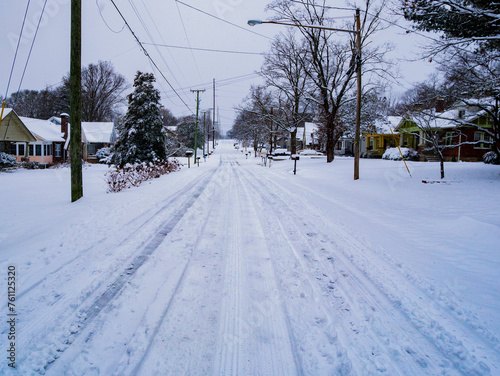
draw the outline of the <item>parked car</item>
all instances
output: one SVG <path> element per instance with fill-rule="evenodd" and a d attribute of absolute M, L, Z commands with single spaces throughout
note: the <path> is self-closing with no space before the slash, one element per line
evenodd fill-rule
<path fill-rule="evenodd" d="M 303 150 L 299 152 L 299 153 L 301 157 L 305 157 L 313 159 L 318 158 L 322 158 L 326 156 L 322 153 L 315 150 L 311 150 L 307 149 L 308 150 Z"/>
<path fill-rule="evenodd" d="M 291 153 L 291 152 L 286 149 L 282 148 L 277 148 L 279 149 L 275 149 L 271 154 L 271 158 L 274 160 L 283 160 L 290 159 Z"/>

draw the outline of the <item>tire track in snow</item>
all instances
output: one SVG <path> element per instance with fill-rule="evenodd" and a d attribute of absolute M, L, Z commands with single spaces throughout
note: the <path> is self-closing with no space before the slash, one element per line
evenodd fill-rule
<path fill-rule="evenodd" d="M 250 198 L 234 166 L 235 161 L 231 161 L 231 178 L 229 182 L 229 195 L 233 204 L 227 219 L 228 232 L 226 241 L 228 256 L 225 268 L 224 293 L 225 297 L 221 315 L 222 320 L 214 372 L 215 375 L 265 374 L 281 375 L 302 374 L 300 363 L 294 355 L 294 341 L 290 335 L 286 321 L 286 313 L 282 309 L 277 292 L 276 280 L 270 262 L 262 231 L 258 225 L 257 214 Z"/>
<path fill-rule="evenodd" d="M 191 192 L 196 190 L 202 182 L 206 180 L 213 171 L 208 171 L 198 179 L 202 181 L 191 187 L 186 191 L 182 188 L 172 196 L 165 200 L 158 202 L 156 207 L 150 209 L 145 212 L 140 214 L 129 221 L 123 226 L 123 231 L 129 234 L 117 245 L 120 246 L 129 242 L 139 232 L 156 217 L 169 209 L 171 204 L 175 203 L 178 199 L 184 195 L 189 195 Z M 96 248 L 100 249 L 107 248 L 107 236 L 103 236 L 103 237 L 93 241 L 92 245 L 79 252 L 76 256 L 66 262 L 53 271 L 47 274 L 36 282 L 18 293 L 16 299 L 22 299 L 27 294 L 44 282 L 52 276 L 55 275 L 67 266 L 80 259 L 83 255 Z M 146 217 L 146 220 L 138 224 L 137 222 L 141 217 Z M 162 207 L 157 210 L 157 206 Z M 127 227 L 132 227 L 131 229 L 127 229 Z"/>
<path fill-rule="evenodd" d="M 443 359 L 448 359 L 454 370 L 466 375 L 485 375 L 490 374 L 490 368 L 464 347 L 460 339 L 468 340 L 468 333 L 463 333 L 457 338 L 456 327 L 448 325 L 449 316 L 444 311 L 437 315 L 432 312 L 427 312 L 421 308 L 419 302 L 412 302 L 408 296 L 422 296 L 421 292 L 415 291 L 415 287 L 406 283 L 406 280 L 399 278 L 397 282 L 403 282 L 407 291 L 403 292 L 400 286 L 396 286 L 394 282 L 386 280 L 385 282 L 379 281 L 373 274 L 365 271 L 376 265 L 360 267 L 345 251 L 346 244 L 360 251 L 366 246 L 344 236 L 334 227 L 329 227 L 329 233 L 338 233 L 343 241 L 342 245 L 337 241 L 329 241 L 330 237 L 318 232 L 314 223 L 303 223 L 314 236 L 310 237 L 306 234 L 305 238 L 311 245 L 310 250 L 320 249 L 326 245 L 312 239 L 316 237 L 323 239 L 323 243 L 329 243 L 339 250 L 335 255 L 337 264 L 341 264 L 343 269 L 350 275 L 357 278 L 356 284 L 349 283 L 346 288 L 367 286 L 357 292 L 363 293 L 372 298 L 372 303 L 382 299 L 412 326 L 407 329 L 415 334 L 415 328 L 419 334 L 441 354 Z M 302 218 L 302 213 L 286 202 L 294 202 L 294 195 L 288 194 L 287 200 L 283 199 L 283 190 L 277 184 L 266 179 L 259 179 L 260 183 L 266 186 L 268 194 L 273 200 L 266 198 L 269 204 L 282 203 L 274 208 L 283 210 L 280 218 Z M 425 361 L 426 355 L 422 354 L 415 360 L 420 364 L 429 367 Z M 406 352 L 412 357 L 419 352 L 409 347 Z M 314 253 L 316 262 L 325 259 L 326 255 L 319 256 Z M 313 208 L 307 207 L 303 212 L 313 213 L 317 212 Z M 304 234 L 304 230 L 295 225 L 297 232 Z M 345 299 L 349 301 L 349 291 L 345 291 Z M 497 355 L 490 353 L 489 359 L 495 359 Z M 433 302 L 429 302 L 423 307 L 431 307 Z M 363 262 L 370 264 L 370 260 L 365 258 Z M 323 263 L 322 268 L 331 269 Z M 288 222 L 288 226 L 293 226 L 294 222 Z M 378 304 L 380 309 L 384 309 L 383 305 Z M 255 178 L 253 172 L 247 172 Z M 484 348 L 475 346 L 476 350 Z M 408 343 L 415 342 L 410 338 Z M 440 324 L 443 319 L 446 324 Z M 317 220 L 321 216 L 315 215 Z M 415 292 L 408 295 L 408 291 Z M 252 183 L 251 178 L 248 183 Z M 391 311 L 386 311 L 389 315 Z"/>
<path fill-rule="evenodd" d="M 85 329 L 114 298 L 133 277 L 138 270 L 183 217 L 196 200 L 202 193 L 212 178 L 215 171 L 220 167 L 221 163 L 212 174 L 207 173 L 205 179 L 198 182 L 186 201 L 181 207 L 176 210 L 172 216 L 162 222 L 152 239 L 144 245 L 138 248 L 140 254 L 136 255 L 131 264 L 116 277 L 106 279 L 114 281 L 107 285 L 108 286 L 103 293 L 96 297 L 94 295 L 104 281 L 93 287 L 87 294 L 83 301 L 78 306 L 72 307 L 69 311 L 73 312 L 80 311 L 76 318 L 71 314 L 64 313 L 72 322 L 62 323 L 58 328 L 58 341 L 59 345 L 56 351 L 52 351 L 49 357 L 45 360 L 45 364 L 36 364 L 36 371 L 42 374 L 49 370 L 52 365 Z M 36 344 L 36 350 L 30 352 L 29 357 L 32 357 L 38 351 L 43 351 L 43 343 Z M 54 310 L 49 310 L 46 317 L 37 317 L 37 320 L 50 320 L 54 313 Z M 87 308 L 82 308 L 88 300 L 94 298 Z M 19 363 L 22 364 L 22 358 Z M 68 307 L 63 307 L 67 310 Z"/>
<path fill-rule="evenodd" d="M 461 305 L 454 299 L 449 297 L 447 292 L 443 292 L 437 291 L 431 287 L 425 286 L 424 282 L 403 267 L 400 263 L 395 261 L 382 250 L 377 247 L 370 247 L 375 249 L 372 254 L 376 252 L 376 256 L 380 258 L 384 263 L 384 271 L 390 270 L 393 274 L 393 279 L 400 277 L 411 282 L 412 287 L 418 290 L 419 294 L 427 296 L 427 301 L 431 302 L 435 306 L 439 306 L 438 309 L 448 311 L 450 319 L 454 318 L 456 325 L 464 328 L 476 340 L 482 343 L 486 347 L 493 347 L 500 357 L 500 339 L 490 332 L 486 326 L 478 322 L 476 317 L 473 313 L 462 307 L 457 311 L 453 305 Z M 358 240 L 356 234 L 342 227 L 341 231 L 347 234 L 342 238 L 359 248 L 365 258 L 370 256 L 363 250 L 367 248 L 365 242 Z M 308 193 L 338 206 L 339 202 L 318 192 L 309 189 L 300 183 L 296 183 L 296 186 L 308 191 Z M 330 227 L 337 229 L 342 226 L 334 222 L 329 218 L 325 218 Z M 282 189 L 293 195 L 286 187 L 282 187 Z M 453 308 L 448 310 L 449 306 Z"/>

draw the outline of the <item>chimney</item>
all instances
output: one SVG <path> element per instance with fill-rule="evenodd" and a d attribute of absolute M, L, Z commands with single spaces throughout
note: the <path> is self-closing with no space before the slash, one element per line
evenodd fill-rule
<path fill-rule="evenodd" d="M 436 100 L 436 113 L 443 113 L 445 109 L 445 105 L 444 98 L 440 97 L 437 97 Z"/>
<path fill-rule="evenodd" d="M 63 138 L 66 140 L 67 140 L 68 134 L 69 116 L 67 113 L 63 113 L 60 115 L 61 119 L 61 133 L 63 134 Z"/>

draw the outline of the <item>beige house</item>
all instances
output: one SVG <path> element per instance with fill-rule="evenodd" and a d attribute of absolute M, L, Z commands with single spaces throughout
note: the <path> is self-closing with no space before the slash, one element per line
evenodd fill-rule
<path fill-rule="evenodd" d="M 37 141 L 36 138 L 25 125 L 13 109 L 5 108 L 3 114 L 3 118 L 1 119 L 0 130 L 0 152 L 4 152 L 8 154 L 18 155 L 22 157 L 27 157 L 29 150 L 29 143 Z"/>

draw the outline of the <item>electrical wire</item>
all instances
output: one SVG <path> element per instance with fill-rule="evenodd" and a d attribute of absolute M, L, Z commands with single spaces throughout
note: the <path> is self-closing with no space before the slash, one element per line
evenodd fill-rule
<path fill-rule="evenodd" d="M 147 34 L 150 39 L 153 43 L 155 42 L 153 37 L 148 28 L 146 23 L 143 19 L 134 3 L 130 0 L 129 1 L 129 2 L 133 10 L 140 22 Z M 173 78 L 177 86 L 181 86 L 176 77 L 173 73 L 169 65 L 160 51 L 156 46 L 155 48 L 166 67 Z"/>
<path fill-rule="evenodd" d="M 177 1 L 174 0 L 176 5 L 181 22 L 186 38 L 188 44 L 191 50 L 191 54 L 199 77 L 200 81 L 202 81 L 201 74 L 193 52 L 191 48 L 191 44 L 188 35 L 183 18 L 179 7 Z"/>
<path fill-rule="evenodd" d="M 216 19 L 222 22 L 226 23 L 243 30 L 250 33 L 260 36 L 269 40 L 273 40 L 274 39 L 264 35 L 248 29 L 236 24 L 230 22 L 214 15 L 197 8 L 191 5 L 185 3 L 179 0 L 175 0 L 176 2 L 206 15 Z"/>
<path fill-rule="evenodd" d="M 28 0 L 27 5 L 25 12 L 19 37 L 17 45 L 15 52 L 14 57 L 8 82 L 4 101 L 5 100 L 7 99 L 9 89 L 14 69 L 21 40 L 27 15 L 31 0 Z"/>
<path fill-rule="evenodd" d="M 102 10 L 100 6 L 99 5 L 99 0 L 96 0 L 96 4 L 99 11 L 100 16 L 102 20 L 108 29 L 112 32 L 116 34 L 118 34 L 122 32 L 125 27 L 125 23 L 122 27 L 121 30 L 117 31 L 113 30 L 108 24 L 105 19 L 102 13 Z"/>
<path fill-rule="evenodd" d="M 32 42 L 30 48 L 28 55 L 19 84 L 18 91 L 19 92 L 26 72 L 31 55 L 37 36 L 41 22 L 41 21 L 43 17 L 45 8 L 48 0 L 45 0 L 40 16 Z"/>
<path fill-rule="evenodd" d="M 146 43 L 146 42 L 143 44 L 148 45 L 152 45 L 161 47 L 165 47 L 179 49 L 192 50 L 197 51 L 212 52 L 225 53 L 234 54 L 255 55 L 264 55 L 264 53 L 260 52 L 235 51 L 231 50 L 208 49 L 204 48 L 199 48 L 180 46 L 170 45 L 164 44 Z"/>
<path fill-rule="evenodd" d="M 167 44 L 155 21 L 150 12 L 144 1 L 145 0 L 141 0 L 143 5 L 151 20 L 163 44 Z M 167 51 L 170 57 L 181 76 L 184 82 L 186 83 L 188 82 L 185 77 L 174 56 L 171 52 L 167 47 Z M 177 85 L 180 86 L 182 85 Z"/>
<path fill-rule="evenodd" d="M 170 82 L 159 68 L 155 61 L 152 58 L 148 52 L 130 26 L 117 6 L 114 0 L 110 0 L 113 5 L 125 23 L 127 27 L 139 45 L 146 56 L 154 66 L 170 87 L 172 90 L 190 112 L 194 114 L 192 110 L 178 93 L 175 89 Z"/>

